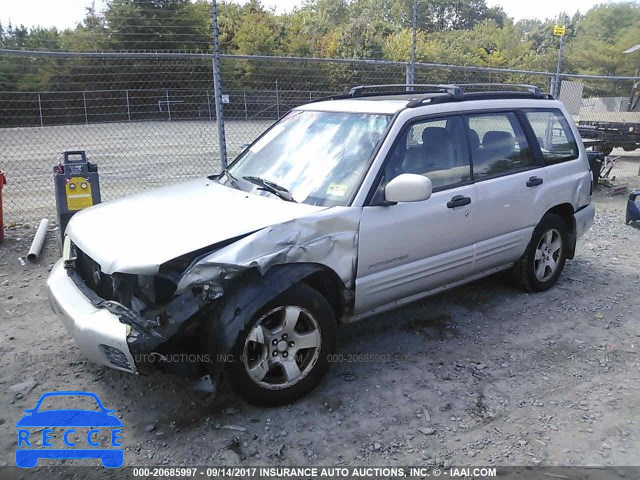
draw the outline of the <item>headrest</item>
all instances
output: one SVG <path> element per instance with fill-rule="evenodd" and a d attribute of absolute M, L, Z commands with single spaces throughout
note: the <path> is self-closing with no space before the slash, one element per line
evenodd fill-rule
<path fill-rule="evenodd" d="M 423 145 L 437 145 L 442 142 L 446 142 L 451 140 L 450 136 L 444 127 L 429 127 L 424 129 L 422 133 L 422 137 Z"/>
<path fill-rule="evenodd" d="M 509 132 L 499 131 L 487 131 L 483 138 L 482 145 L 485 150 L 490 150 L 501 156 L 507 157 L 509 155 L 515 150 L 515 139 Z"/>

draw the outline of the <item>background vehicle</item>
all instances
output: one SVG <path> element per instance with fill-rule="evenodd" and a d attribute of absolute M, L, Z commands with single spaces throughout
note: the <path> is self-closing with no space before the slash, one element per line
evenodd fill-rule
<path fill-rule="evenodd" d="M 622 99 L 625 108 L 615 112 L 594 111 L 590 112 L 581 112 L 578 127 L 581 137 L 585 140 L 595 141 L 594 150 L 609 156 L 614 148 L 621 148 L 625 151 L 633 151 L 640 147 L 640 92 L 636 83 L 629 100 Z"/>

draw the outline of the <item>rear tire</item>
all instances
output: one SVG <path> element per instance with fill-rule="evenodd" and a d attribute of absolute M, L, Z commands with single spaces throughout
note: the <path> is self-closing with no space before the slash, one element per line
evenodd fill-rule
<path fill-rule="evenodd" d="M 227 373 L 232 389 L 247 402 L 256 405 L 274 406 L 290 403 L 310 392 L 320 381 L 330 365 L 329 356 L 335 351 L 336 321 L 334 310 L 323 295 L 305 284 L 296 284 L 263 306 L 239 334 L 231 352 L 235 360 L 228 365 Z"/>
<path fill-rule="evenodd" d="M 566 260 L 566 255 L 568 243 L 567 225 L 560 215 L 552 214 L 546 214 L 535 228 L 530 242 L 524 254 L 513 267 L 513 272 L 521 287 L 530 292 L 539 292 L 548 290 L 555 285 L 563 270 Z"/>

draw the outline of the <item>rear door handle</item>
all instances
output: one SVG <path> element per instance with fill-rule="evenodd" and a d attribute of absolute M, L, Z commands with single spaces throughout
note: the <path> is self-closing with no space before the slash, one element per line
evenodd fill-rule
<path fill-rule="evenodd" d="M 536 176 L 533 176 L 529 178 L 526 184 L 527 187 L 532 187 L 541 185 L 543 183 L 543 179 Z"/>
<path fill-rule="evenodd" d="M 472 198 L 461 195 L 456 195 L 447 203 L 447 207 L 450 208 L 454 208 L 463 206 L 468 205 L 471 203 L 471 199 Z"/>

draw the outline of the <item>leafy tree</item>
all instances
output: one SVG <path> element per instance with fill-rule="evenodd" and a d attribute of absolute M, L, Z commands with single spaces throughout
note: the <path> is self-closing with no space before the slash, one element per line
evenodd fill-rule
<path fill-rule="evenodd" d="M 625 55 L 621 53 L 631 46 L 638 43 L 638 27 L 640 23 L 640 5 L 636 3 L 622 3 L 618 4 L 606 4 L 597 6 L 588 11 L 585 15 L 575 26 L 575 37 L 567 48 L 567 57 L 570 68 L 581 73 L 611 75 L 633 75 L 637 64 L 639 60 L 637 55 Z"/>
<path fill-rule="evenodd" d="M 197 14 L 202 9 L 197 4 L 192 4 L 187 0 L 111 0 L 107 5 L 105 18 L 109 33 L 109 43 L 114 50 L 198 50 L 210 43 L 210 31 L 207 31 L 207 17 L 203 17 Z"/>
<path fill-rule="evenodd" d="M 309 57 L 387 59 L 408 62 L 411 55 L 412 0 L 306 0 L 302 6 L 287 14 L 277 15 L 257 0 L 240 5 L 230 0 L 220 0 L 218 5 L 221 52 L 251 55 L 283 55 Z M 0 24 L 0 47 L 14 49 L 89 51 L 122 50 L 168 50 L 211 51 L 211 0 L 108 0 L 103 11 L 97 11 L 94 5 L 89 7 L 82 22 L 67 31 Z M 552 36 L 553 20 L 525 19 L 515 23 L 498 7 L 487 7 L 487 0 L 418 0 L 417 59 L 422 62 L 549 71 L 555 70 L 559 39 Z M 156 88 L 184 88 L 185 68 L 191 68 L 190 78 L 208 82 L 210 75 L 210 62 L 191 62 L 194 66 L 162 60 L 147 62 L 126 60 L 108 61 L 15 58 L 5 56 L 0 59 L 0 90 L 95 89 L 149 88 L 150 81 Z M 573 16 L 567 23 L 565 72 L 617 75 L 632 75 L 640 58 L 640 53 L 623 56 L 622 51 L 637 43 L 640 20 L 640 3 L 605 3 Z M 289 64 L 249 61 L 232 63 L 223 61 L 224 86 L 236 88 L 260 87 L 278 80 L 292 89 L 341 89 L 345 85 L 373 78 L 402 80 L 403 66 L 393 67 L 388 71 L 370 72 L 364 67 L 354 68 L 348 65 L 300 64 L 302 75 L 291 75 Z M 420 68 L 418 81 L 466 81 L 469 75 L 460 72 Z M 522 75 L 491 74 L 485 80 L 524 81 Z M 474 73 L 474 82 L 486 78 Z"/>
<path fill-rule="evenodd" d="M 500 7 L 495 7 L 491 8 L 487 7 L 485 0 L 419 0 L 418 5 L 418 21 L 419 27 L 427 31 L 470 30 L 476 25 L 485 20 L 493 20 L 501 27 L 507 16 Z"/>
<path fill-rule="evenodd" d="M 63 50 L 74 51 L 95 51 L 108 49 L 108 33 L 105 18 L 96 11 L 94 3 L 85 9 L 85 17 L 82 23 L 77 25 L 74 30 L 65 30 L 61 35 L 61 45 Z"/>
<path fill-rule="evenodd" d="M 256 0 L 252 0 L 243 9 L 242 21 L 235 33 L 234 40 L 237 48 L 236 53 L 242 54 L 265 55 L 275 54 L 279 51 L 282 32 L 281 26 L 276 21 L 274 15 L 265 11 L 263 6 Z"/>

